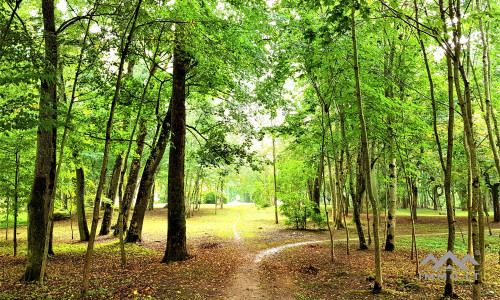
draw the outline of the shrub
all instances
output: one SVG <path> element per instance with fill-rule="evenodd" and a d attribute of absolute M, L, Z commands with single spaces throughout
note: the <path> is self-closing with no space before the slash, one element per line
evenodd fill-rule
<path fill-rule="evenodd" d="M 307 221 L 313 221 L 319 228 L 323 227 L 326 223 L 324 214 L 317 213 L 313 210 L 317 207 L 317 204 L 311 201 L 302 202 L 299 197 L 292 195 L 287 195 L 282 199 L 283 203 L 280 207 L 281 214 L 287 217 L 284 224 L 289 225 L 293 225 L 298 230 L 302 230 L 307 228 Z"/>
<path fill-rule="evenodd" d="M 205 195 L 204 202 L 206 204 L 215 204 L 216 197 L 216 193 L 214 192 L 209 192 L 209 193 Z M 228 202 L 228 197 L 224 194 L 222 194 L 222 200 L 224 204 L 227 204 Z"/>

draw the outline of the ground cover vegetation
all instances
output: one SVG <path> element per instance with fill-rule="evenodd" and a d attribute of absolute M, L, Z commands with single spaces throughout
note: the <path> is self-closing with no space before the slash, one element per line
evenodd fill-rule
<path fill-rule="evenodd" d="M 0 245 L 2 272 L 0 298 L 138 297 L 173 298 L 260 297 L 321 298 L 435 297 L 484 299 L 499 297 L 498 272 L 500 260 L 500 171 L 498 115 L 499 103 L 499 3 L 490 0 L 388 1 L 226 1 L 2 0 L 0 12 L 0 227 L 6 234 Z M 448 255 L 441 280 L 421 281 L 424 257 L 433 252 L 437 260 L 449 251 L 469 261 L 476 280 L 454 279 L 454 270 L 463 265 Z"/>

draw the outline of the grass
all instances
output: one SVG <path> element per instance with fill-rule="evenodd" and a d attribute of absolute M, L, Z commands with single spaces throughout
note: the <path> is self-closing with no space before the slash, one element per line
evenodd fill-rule
<path fill-rule="evenodd" d="M 7 227 L 13 227 L 14 225 L 14 216 L 11 212 L 9 215 L 8 226 L 6 226 L 7 224 L 6 220 L 7 216 L 5 213 L 1 213 L 3 214 L 0 214 L 0 221 L 1 219 L 0 225 L 0 229 L 4 229 Z M 26 226 L 27 224 L 27 212 L 26 210 L 22 210 L 18 212 L 18 221 L 17 219 L 18 226 Z"/>
<path fill-rule="evenodd" d="M 446 211 L 445 209 L 439 210 L 434 210 L 430 208 L 418 208 L 417 211 L 417 217 L 420 216 L 425 217 L 423 216 L 428 216 L 445 217 L 446 215 Z M 410 209 L 396 209 L 396 216 L 400 215 L 401 216 L 410 216 Z M 463 211 L 458 206 L 455 210 L 455 215 L 458 217 L 467 217 L 467 211 Z M 385 210 L 381 209 L 381 213 L 383 214 Z M 490 211 L 490 215 L 494 214 Z"/>
<path fill-rule="evenodd" d="M 416 236 L 417 248 L 421 250 L 432 251 L 440 252 L 438 251 L 446 252 L 447 248 L 447 235 L 443 235 L 439 236 Z M 488 253 L 498 253 L 500 250 L 500 238 L 497 233 L 490 236 L 485 232 L 485 251 Z M 464 241 L 458 232 L 455 239 L 455 252 L 460 253 L 466 253 L 467 249 L 467 236 L 464 232 Z M 404 248 L 411 248 L 411 237 L 407 236 L 402 236 L 404 237 L 397 238 L 397 246 Z"/>

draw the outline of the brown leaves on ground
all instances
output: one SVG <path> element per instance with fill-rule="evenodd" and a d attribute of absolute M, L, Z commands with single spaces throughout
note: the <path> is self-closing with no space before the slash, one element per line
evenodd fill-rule
<path fill-rule="evenodd" d="M 88 299 L 129 299 L 146 298 L 169 299 L 197 299 L 216 298 L 221 294 L 240 256 L 237 249 L 229 246 L 221 246 L 205 248 L 198 246 L 207 242 L 191 243 L 189 250 L 192 259 L 186 261 L 167 264 L 160 263 L 164 252 L 149 250 L 146 254 L 140 246 L 134 246 L 129 250 L 128 263 L 124 269 L 120 265 L 119 251 L 103 251 L 94 256 Z M 1 257 L 0 261 L 3 271 L 0 275 L 0 298 L 15 299 L 67 299 L 78 298 L 80 292 L 84 254 L 61 254 L 50 258 L 48 266 L 49 278 L 43 288 L 37 283 L 18 283 L 25 266 L 25 258 Z M 165 243 L 157 243 L 163 248 Z M 112 247 L 119 247 L 115 243 Z"/>
<path fill-rule="evenodd" d="M 346 249 L 345 244 L 337 244 L 335 250 L 335 260 L 333 264 L 330 263 L 330 249 L 328 243 L 318 245 L 308 245 L 284 250 L 280 255 L 265 259 L 261 266 L 261 274 L 266 277 L 263 282 L 273 283 L 280 278 L 282 282 L 286 276 L 294 282 L 296 299 L 399 299 L 411 297 L 413 299 L 439 299 L 444 290 L 444 280 L 422 281 L 415 274 L 415 261 L 411 261 L 409 249 L 400 249 L 393 252 L 382 252 L 382 261 L 384 290 L 381 294 L 375 295 L 371 293 L 374 275 L 374 256 L 373 249 L 365 250 L 351 250 L 350 255 L 346 255 Z M 483 299 L 498 299 L 500 294 L 500 287 L 497 281 L 500 275 L 500 269 L 491 256 L 487 261 L 486 275 L 488 283 L 483 286 Z M 455 281 L 455 292 L 463 299 L 469 299 L 472 295 L 472 281 Z"/>

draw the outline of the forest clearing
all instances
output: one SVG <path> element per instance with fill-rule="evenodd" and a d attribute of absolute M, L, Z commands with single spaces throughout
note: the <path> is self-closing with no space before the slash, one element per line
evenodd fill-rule
<path fill-rule="evenodd" d="M 398 229 L 398 242 L 401 248 L 394 252 L 384 252 L 382 259 L 386 288 L 383 294 L 376 295 L 370 294 L 370 278 L 373 274 L 373 261 L 370 250 L 356 250 L 356 238 L 350 240 L 351 254 L 346 254 L 346 236 L 343 230 L 335 230 L 335 264 L 329 262 L 329 239 L 327 231 L 298 231 L 274 224 L 274 214 L 271 208 L 259 209 L 252 204 L 226 206 L 215 215 L 212 206 L 203 205 L 199 213 L 187 222 L 189 260 L 168 265 L 160 263 L 166 241 L 166 209 L 158 208 L 148 212 L 144 227 L 144 241 L 139 245 L 126 245 L 129 258 L 127 268 L 120 267 L 120 252 L 117 240 L 103 237 L 96 239 L 96 258 L 92 272 L 89 299 L 140 299 L 144 298 L 163 299 L 308 299 L 399 299 L 410 293 L 414 299 L 436 299 L 442 284 L 440 281 L 421 281 L 415 274 L 415 263 L 410 259 L 411 235 L 409 210 L 401 213 Z M 58 255 L 49 258 L 48 269 L 49 279 L 45 287 L 34 284 L 27 285 L 17 281 L 24 270 L 24 254 L 26 250 L 26 227 L 19 229 L 19 258 L 12 257 L 11 245 L 2 240 L 0 251 L 3 269 L 1 277 L 0 299 L 69 299 L 78 298 L 82 274 L 80 266 L 84 258 L 85 243 L 71 238 L 70 220 L 55 222 L 54 231 L 59 238 L 55 240 L 54 250 Z M 429 252 L 437 256 L 446 253 L 446 217 L 431 212 L 431 216 L 422 216 L 418 223 L 417 240 L 420 262 Z M 500 295 L 498 258 L 500 226 L 496 224 L 492 229 L 494 236 L 487 236 L 486 276 L 493 282 L 485 287 L 484 299 L 497 299 Z M 457 293 L 466 299 L 472 296 L 472 283 L 464 280 L 457 284 Z M 307 243 L 289 248 L 257 259 L 265 250 L 303 242 Z M 457 255 L 466 254 L 467 246 L 457 233 Z M 466 216 L 460 216 L 457 222 L 460 226 L 466 225 Z M 351 235 L 355 234 L 354 224 L 350 220 L 349 228 Z M 240 237 L 236 239 L 232 225 Z"/>
<path fill-rule="evenodd" d="M 379 299 L 495 299 L 499 297 L 500 227 L 500 4 L 497 0 L 71 0 L 0 0 L 0 230 L 1 266 L 0 299 L 134 298 L 179 299 Z"/>

